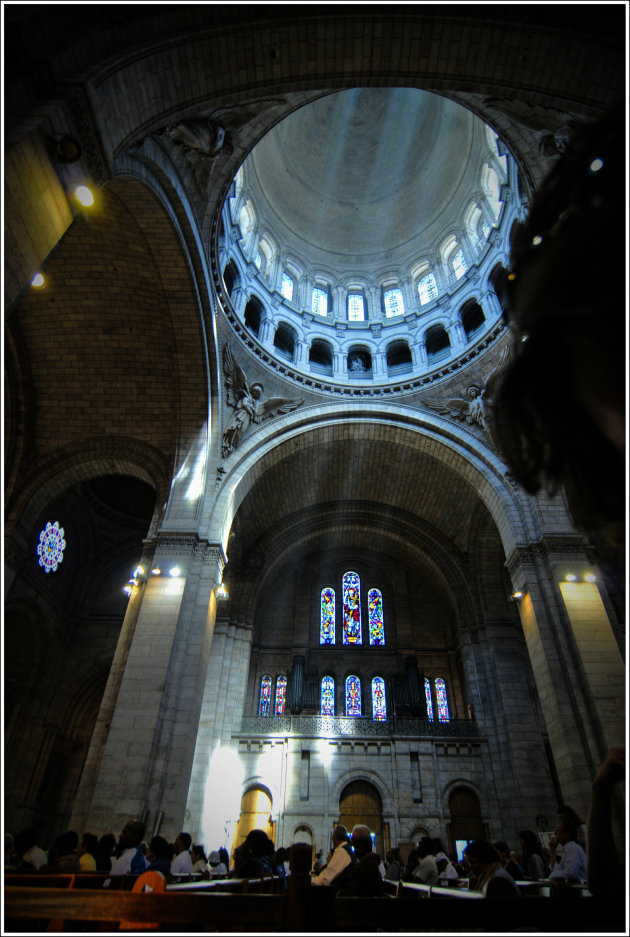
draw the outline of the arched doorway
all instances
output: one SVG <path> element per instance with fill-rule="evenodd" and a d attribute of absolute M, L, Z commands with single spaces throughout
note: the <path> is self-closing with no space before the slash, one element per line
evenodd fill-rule
<path fill-rule="evenodd" d="M 352 782 L 345 787 L 341 794 L 339 807 L 340 815 L 340 823 L 350 831 L 357 824 L 366 824 L 374 836 L 375 851 L 383 858 L 388 847 L 383 838 L 382 801 L 378 791 L 370 782 L 360 780 Z"/>
<path fill-rule="evenodd" d="M 271 840 L 275 842 L 275 823 L 271 820 L 272 801 L 268 791 L 261 787 L 253 787 L 244 793 L 241 804 L 241 812 L 233 844 L 233 850 L 243 843 L 249 832 L 255 829 L 261 829 L 268 835 Z"/>
<path fill-rule="evenodd" d="M 462 786 L 454 789 L 449 798 L 449 808 L 451 819 L 448 830 L 449 836 L 449 849 L 451 853 L 456 852 L 458 859 L 461 859 L 461 853 L 468 843 L 477 839 L 489 839 L 487 826 L 482 819 L 479 801 L 475 793 L 468 788 Z"/>

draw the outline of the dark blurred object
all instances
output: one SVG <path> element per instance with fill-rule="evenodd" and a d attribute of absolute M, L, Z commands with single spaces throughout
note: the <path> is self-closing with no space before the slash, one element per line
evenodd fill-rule
<path fill-rule="evenodd" d="M 493 401 L 493 419 L 500 452 L 518 482 L 532 495 L 544 487 L 552 491 L 564 488 L 575 524 L 613 550 L 625 542 L 626 324 L 626 191 L 625 108 L 617 108 L 599 122 L 581 127 L 534 196 L 528 218 L 515 228 L 509 270 L 503 285 L 502 305 L 514 337 L 512 353 Z"/>

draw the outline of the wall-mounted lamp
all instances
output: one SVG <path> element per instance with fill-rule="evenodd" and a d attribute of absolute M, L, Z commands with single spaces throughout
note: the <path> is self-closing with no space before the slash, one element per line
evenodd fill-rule
<path fill-rule="evenodd" d="M 88 207 L 94 204 L 94 196 L 90 188 L 85 185 L 80 185 L 75 188 L 74 195 L 81 205 L 85 207 Z"/>
<path fill-rule="evenodd" d="M 577 580 L 577 576 L 573 573 L 567 573 L 565 577 L 566 581 L 571 582 L 573 582 Z"/>
<path fill-rule="evenodd" d="M 70 164 L 79 160 L 82 154 L 82 148 L 79 142 L 73 137 L 66 135 L 57 135 L 53 140 L 53 152 L 56 159 L 61 163 L 66 164 Z"/>
<path fill-rule="evenodd" d="M 130 596 L 132 591 L 132 587 L 129 583 L 123 587 L 123 592 L 125 592 L 127 596 Z"/>
<path fill-rule="evenodd" d="M 151 573 L 152 575 L 156 576 L 160 576 L 161 574 L 161 569 L 157 565 L 152 568 Z"/>
<path fill-rule="evenodd" d="M 587 582 L 592 583 L 597 581 L 597 577 L 592 573 L 589 573 L 585 574 L 584 579 Z"/>
<path fill-rule="evenodd" d="M 229 598 L 229 594 L 222 582 L 215 591 L 215 595 L 217 599 L 222 600 Z"/>
<path fill-rule="evenodd" d="M 45 277 L 41 271 L 38 271 L 33 277 L 31 281 L 31 286 L 37 289 L 42 289 L 45 285 L 46 281 Z"/>
<path fill-rule="evenodd" d="M 518 602 L 523 598 L 524 594 L 522 591 L 517 591 L 512 594 L 512 595 L 508 597 L 508 602 Z"/>
<path fill-rule="evenodd" d="M 181 571 L 179 567 L 175 566 L 169 570 L 169 574 L 173 577 L 177 577 L 180 575 Z"/>

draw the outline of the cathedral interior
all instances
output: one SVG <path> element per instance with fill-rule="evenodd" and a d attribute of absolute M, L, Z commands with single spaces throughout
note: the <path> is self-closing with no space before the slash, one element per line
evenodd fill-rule
<path fill-rule="evenodd" d="M 304 841 L 327 853 L 334 824 L 368 823 L 378 852 L 439 836 L 451 853 L 477 837 L 517 844 L 517 830 L 553 831 L 560 802 L 586 815 L 592 779 L 610 747 L 625 743 L 625 559 L 577 526 L 563 491 L 525 492 L 501 458 L 488 412 L 492 388 L 514 353 L 499 285 L 509 265 L 513 227 L 525 218 L 535 192 L 581 124 L 601 118 L 625 89 L 626 4 L 359 5 L 25 5 L 3 4 L 5 54 L 4 465 L 4 828 L 13 833 L 34 825 L 44 846 L 67 829 L 116 834 L 130 817 L 172 840 L 183 829 L 209 849 L 234 849 L 252 828 L 265 828 L 278 847 Z"/>

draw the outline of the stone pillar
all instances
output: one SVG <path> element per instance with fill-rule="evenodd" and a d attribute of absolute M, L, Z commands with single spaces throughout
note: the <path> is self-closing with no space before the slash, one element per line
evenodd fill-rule
<path fill-rule="evenodd" d="M 144 590 L 93 792 L 86 826 L 98 833 L 122 828 L 126 819 L 137 816 L 146 819 L 148 834 L 160 823 L 163 836 L 173 837 L 182 829 L 216 611 L 215 589 L 220 583 L 225 560 L 221 546 L 201 542 L 194 536 L 163 536 L 158 541 L 155 559 L 163 574 L 158 577 L 150 577 Z M 178 576 L 167 574 L 174 567 L 180 568 Z"/>
<path fill-rule="evenodd" d="M 515 590 L 523 594 L 518 600 L 519 612 L 540 699 L 563 798 L 580 814 L 586 815 L 590 799 L 590 783 L 610 744 L 621 744 L 624 737 L 624 681 L 622 661 L 609 620 L 595 584 L 584 582 L 584 575 L 595 575 L 581 542 L 548 538 L 534 545 L 517 549 L 507 563 Z M 567 575 L 577 577 L 573 583 L 567 580 Z"/>
<path fill-rule="evenodd" d="M 196 840 L 207 844 L 222 845 L 231 851 L 231 838 L 240 815 L 243 767 L 231 741 L 232 732 L 238 731 L 244 710 L 250 663 L 253 629 L 250 624 L 230 621 L 223 608 L 230 600 L 218 602 L 218 614 L 207 672 L 186 809 L 187 829 Z"/>
<path fill-rule="evenodd" d="M 428 358 L 426 350 L 426 345 L 425 341 L 421 340 L 412 346 L 413 361 L 414 367 L 422 367 L 424 368 L 428 366 Z"/>

